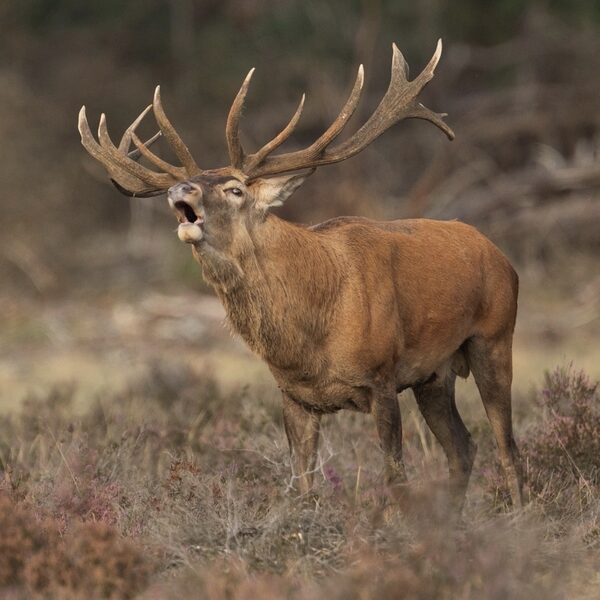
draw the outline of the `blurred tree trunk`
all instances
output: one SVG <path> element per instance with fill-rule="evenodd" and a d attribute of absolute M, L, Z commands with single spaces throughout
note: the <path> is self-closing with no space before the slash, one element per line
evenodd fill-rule
<path fill-rule="evenodd" d="M 178 79 L 184 87 L 188 82 L 193 65 L 194 57 L 194 0 L 170 0 L 170 26 L 171 54 L 179 76 Z"/>
<path fill-rule="evenodd" d="M 420 0 L 416 5 L 418 36 L 418 43 L 421 48 L 429 48 L 432 43 L 440 37 L 441 30 L 440 26 L 441 0 Z"/>
<path fill-rule="evenodd" d="M 361 7 L 361 16 L 355 39 L 355 61 L 364 65 L 367 76 L 371 73 L 371 66 L 375 51 L 377 40 L 381 32 L 381 18 L 382 20 L 381 0 L 362 0 Z"/>

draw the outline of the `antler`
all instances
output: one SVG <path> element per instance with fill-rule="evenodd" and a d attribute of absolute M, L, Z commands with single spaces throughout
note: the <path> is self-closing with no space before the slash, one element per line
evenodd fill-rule
<path fill-rule="evenodd" d="M 419 93 L 432 78 L 442 52 L 442 39 L 437 42 L 436 51 L 426 67 L 413 81 L 408 81 L 408 66 L 400 50 L 393 44 L 393 52 L 390 84 L 381 102 L 366 123 L 348 139 L 331 148 L 327 148 L 341 132 L 354 112 L 360 99 L 364 78 L 363 66 L 360 66 L 352 92 L 338 116 L 326 131 L 309 148 L 270 157 L 271 152 L 285 141 L 293 132 L 303 108 L 304 95 L 296 112 L 286 127 L 272 140 L 255 153 L 246 156 L 239 140 L 239 124 L 242 107 L 254 69 L 249 72 L 230 110 L 226 128 L 229 151 L 232 166 L 241 169 L 249 178 L 253 178 L 330 164 L 348 159 L 361 151 L 394 124 L 404 119 L 415 118 L 428 120 L 441 129 L 452 140 L 455 134 L 443 120 L 444 114 L 435 113 L 415 100 Z"/>
<path fill-rule="evenodd" d="M 420 92 L 432 78 L 442 53 L 442 41 L 438 40 L 436 51 L 426 67 L 413 81 L 408 81 L 408 66 L 402 54 L 394 43 L 390 84 L 381 102 L 368 120 L 348 139 L 334 146 L 329 147 L 342 131 L 358 106 L 364 81 L 364 72 L 361 64 L 349 97 L 338 116 L 324 133 L 307 148 L 293 152 L 272 156 L 273 152 L 291 136 L 301 116 L 305 99 L 304 94 L 293 116 L 280 133 L 256 152 L 246 156 L 240 140 L 239 127 L 244 102 L 254 70 L 248 73 L 230 109 L 226 127 L 226 134 L 231 166 L 241 171 L 250 179 L 325 165 L 345 160 L 357 154 L 398 121 L 409 118 L 426 119 L 438 127 L 452 140 L 455 134 L 443 120 L 444 115 L 433 112 L 415 100 Z M 118 146 L 114 145 L 109 135 L 104 113 L 100 118 L 97 141 L 91 132 L 84 107 L 80 110 L 78 123 L 82 143 L 88 153 L 104 165 L 118 189 L 129 196 L 151 196 L 160 194 L 176 183 L 202 173 L 185 144 L 177 133 L 166 115 L 161 102 L 160 87 L 156 87 L 152 105 L 145 109 L 126 130 Z M 160 131 L 144 143 L 135 134 L 137 127 L 152 108 Z M 169 164 L 151 151 L 150 147 L 161 136 L 165 137 L 182 166 Z M 137 163 L 142 156 L 161 171 L 154 171 Z M 136 146 L 136 150 L 130 151 L 131 142 Z"/>
<path fill-rule="evenodd" d="M 126 195 L 142 197 L 157 195 L 162 193 L 171 186 L 178 182 L 199 174 L 201 172 L 188 149 L 168 119 L 163 108 L 160 95 L 160 86 L 156 87 L 153 104 L 148 106 L 125 131 L 117 148 L 112 141 L 108 132 L 105 115 L 101 114 L 98 131 L 98 141 L 94 138 L 87 120 L 85 105 L 80 110 L 78 124 L 82 144 L 91 156 L 104 165 L 116 187 Z M 152 152 L 149 148 L 162 135 L 167 141 L 183 166 L 171 165 Z M 150 109 L 152 109 L 160 131 L 144 143 L 137 136 L 135 131 Z M 162 171 L 156 172 L 141 165 L 136 161 L 143 156 L 154 165 Z M 130 147 L 132 142 L 137 148 L 130 152 Z"/>

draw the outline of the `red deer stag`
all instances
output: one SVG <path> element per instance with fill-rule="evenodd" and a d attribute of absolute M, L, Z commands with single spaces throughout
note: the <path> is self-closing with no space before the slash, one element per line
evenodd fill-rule
<path fill-rule="evenodd" d="M 225 129 L 231 165 L 206 171 L 199 168 L 164 112 L 158 86 L 153 101 L 125 132 L 117 147 L 110 139 L 104 114 L 100 119 L 97 142 L 92 135 L 83 106 L 78 119 L 83 147 L 104 166 L 121 193 L 142 197 L 168 193 L 168 201 L 179 222 L 178 237 L 191 245 L 193 254 L 225 307 L 229 322 L 255 352 L 265 360 L 283 393 L 283 414 L 297 487 L 304 495 L 311 490 L 316 461 L 321 415 L 347 408 L 374 415 L 389 481 L 403 481 L 402 432 L 397 393 L 411 387 L 422 415 L 448 457 L 452 502 L 461 510 L 477 449 L 455 405 L 455 378 L 473 373 L 494 434 L 514 506 L 522 505 L 518 451 L 513 438 L 511 413 L 512 339 L 516 316 L 518 277 L 505 256 L 477 230 L 463 223 L 416 219 L 378 222 L 356 217 L 340 217 L 312 227 L 285 222 L 270 211 L 284 202 L 316 168 L 353 157 L 399 120 L 414 118 L 429 120 L 453 140 L 454 134 L 440 115 L 416 101 L 421 90 L 432 78 L 442 50 L 441 39 L 430 62 L 414 80 L 408 81 L 408 65 L 394 44 L 390 86 L 372 116 L 351 137 L 333 144 L 357 107 L 364 80 L 361 66 L 349 98 L 329 128 L 308 148 L 272 155 L 293 133 L 302 112 L 304 96 L 291 120 L 279 134 L 252 155 L 245 152 L 239 138 L 240 115 L 253 71 L 249 72 L 232 105 Z M 152 107 L 160 132 L 144 144 L 135 134 L 136 127 Z M 162 134 L 182 165 L 170 165 L 148 148 Z M 158 172 L 138 164 L 140 156 L 158 168 Z"/>

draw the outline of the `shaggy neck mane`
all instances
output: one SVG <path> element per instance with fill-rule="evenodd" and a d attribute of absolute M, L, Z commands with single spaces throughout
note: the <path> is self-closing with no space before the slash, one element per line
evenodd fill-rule
<path fill-rule="evenodd" d="M 235 267 L 227 269 L 227 285 L 221 285 L 215 280 L 215 288 L 225 308 L 231 326 L 251 347 L 271 365 L 281 369 L 301 369 L 313 346 L 320 345 L 326 334 L 341 283 L 339 259 L 331 247 L 326 247 L 318 234 L 302 226 L 290 223 L 269 214 L 263 223 L 257 226 L 241 244 Z M 213 270 L 213 275 L 218 281 L 219 273 Z M 234 270 L 237 276 L 232 281 L 231 274 Z"/>

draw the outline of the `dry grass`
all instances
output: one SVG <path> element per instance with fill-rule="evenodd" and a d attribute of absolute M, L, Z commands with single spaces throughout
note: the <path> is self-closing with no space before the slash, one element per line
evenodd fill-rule
<path fill-rule="evenodd" d="M 548 375 L 543 388 L 528 406 L 528 421 L 518 427 L 530 475 L 530 503 L 520 514 L 507 513 L 488 428 L 471 414 L 466 415 L 481 447 L 462 524 L 451 525 L 446 508 L 444 457 L 405 397 L 406 455 L 413 482 L 407 489 L 393 493 L 383 487 L 374 427 L 362 415 L 346 414 L 326 419 L 318 480 L 319 501 L 300 501 L 290 492 L 288 456 L 275 392 L 253 388 L 224 393 L 212 379 L 174 365 L 150 368 L 151 375 L 132 382 L 126 393 L 101 395 L 78 417 L 73 409 L 74 389 L 66 386 L 27 400 L 20 410 L 0 419 L 0 472 L 4 472 L 0 505 L 0 582 L 3 592 L 17 598 L 35 593 L 60 597 L 127 598 L 139 593 L 148 598 L 206 597 L 210 599 L 264 597 L 289 598 L 533 598 L 594 597 L 593 577 L 600 563 L 600 493 L 597 472 L 598 397 L 593 385 L 574 370 L 560 370 Z M 590 435 L 574 435 L 583 426 Z"/>

